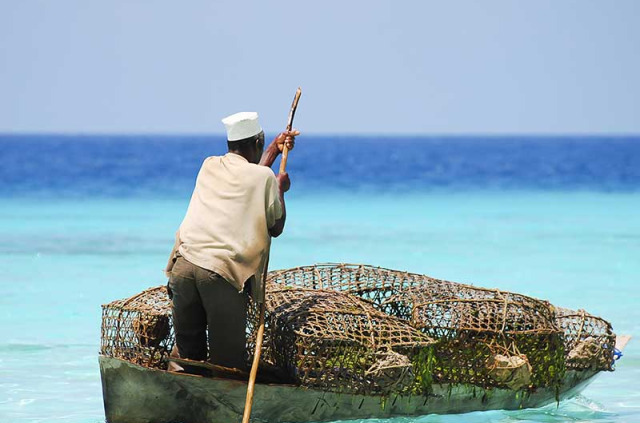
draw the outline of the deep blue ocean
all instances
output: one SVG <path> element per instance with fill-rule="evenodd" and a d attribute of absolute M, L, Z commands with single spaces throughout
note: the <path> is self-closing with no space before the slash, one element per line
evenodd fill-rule
<path fill-rule="evenodd" d="M 583 308 L 612 322 L 615 332 L 640 336 L 640 137 L 471 137 L 300 136 L 287 165 L 293 188 L 286 194 L 288 217 L 285 233 L 272 244 L 271 269 L 323 262 L 364 263 L 427 274 L 440 278 L 528 294 L 569 308 Z M 162 270 L 190 198 L 197 171 L 206 156 L 224 154 L 226 147 L 223 136 L 102 136 L 0 135 L 0 268 L 2 272 L 0 303 L 0 422 L 103 422 L 104 416 L 97 358 L 100 332 L 100 305 L 166 282 Z M 391 419 L 389 423 L 422 422 L 640 422 L 640 341 L 633 338 L 615 372 L 601 374 L 578 398 L 539 409 Z"/>

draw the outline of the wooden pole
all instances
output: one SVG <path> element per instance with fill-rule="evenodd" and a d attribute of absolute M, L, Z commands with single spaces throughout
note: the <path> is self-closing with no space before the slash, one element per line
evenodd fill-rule
<path fill-rule="evenodd" d="M 289 115 L 288 122 L 286 129 L 287 131 L 291 131 L 294 117 L 301 94 L 301 89 L 299 86 L 295 94 L 290 111 Z M 287 161 L 288 155 L 288 150 L 286 142 L 283 149 L 282 156 L 279 171 L 279 173 L 284 173 L 286 168 Z"/>
<path fill-rule="evenodd" d="M 254 357 L 248 383 L 247 393 L 242 423 L 249 423 L 252 407 L 255 384 L 261 352 L 265 325 L 264 321 L 265 315 L 265 304 L 266 298 L 263 297 L 263 300 L 260 305 L 260 313 L 259 326 L 256 338 Z M 266 286 L 266 270 L 268 266 L 267 262 L 265 269 L 263 280 L 263 286 Z"/>
<path fill-rule="evenodd" d="M 263 290 L 262 301 L 260 305 L 259 325 L 256 338 L 254 357 L 249 377 L 246 399 L 242 423 L 249 423 L 253 401 L 254 390 L 260 358 L 265 326 L 266 283 L 269 260 L 267 259 L 262 279 Z M 301 88 L 298 86 L 289 114 L 286 130 L 291 132 L 294 117 L 301 94 Z M 283 149 L 279 173 L 285 172 L 288 153 L 286 142 Z"/>

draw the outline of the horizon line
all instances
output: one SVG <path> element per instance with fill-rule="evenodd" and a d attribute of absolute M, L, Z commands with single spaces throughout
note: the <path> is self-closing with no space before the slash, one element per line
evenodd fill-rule
<path fill-rule="evenodd" d="M 357 132 L 314 132 L 306 133 L 301 131 L 300 137 L 355 137 L 359 138 L 368 137 L 376 137 L 417 138 L 421 137 L 428 138 L 468 138 L 472 137 L 505 138 L 515 137 L 530 138 L 572 138 L 576 137 L 589 138 L 605 137 L 612 138 L 640 138 L 640 133 L 608 132 L 516 132 L 457 132 L 429 133 Z M 55 136 L 72 138 L 77 137 L 168 137 L 217 137 L 224 138 L 226 134 L 222 132 L 118 132 L 103 132 L 99 131 L 93 132 L 77 131 L 79 132 L 63 131 L 58 132 L 36 131 L 31 132 L 25 131 L 0 131 L 0 137 L 16 136 L 21 137 L 40 137 Z M 265 131 L 265 134 L 274 135 L 279 132 Z"/>

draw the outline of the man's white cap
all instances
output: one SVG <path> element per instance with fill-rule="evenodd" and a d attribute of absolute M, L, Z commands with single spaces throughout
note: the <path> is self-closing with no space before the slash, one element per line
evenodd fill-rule
<path fill-rule="evenodd" d="M 225 117 L 222 121 L 226 128 L 228 141 L 236 141 L 255 136 L 262 132 L 262 129 L 258 121 L 258 114 L 255 112 L 241 112 Z"/>

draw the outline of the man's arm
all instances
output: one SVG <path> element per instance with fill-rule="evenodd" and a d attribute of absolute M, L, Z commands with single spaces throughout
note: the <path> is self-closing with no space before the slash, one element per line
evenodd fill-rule
<path fill-rule="evenodd" d="M 283 150 L 285 143 L 290 151 L 293 149 L 295 144 L 295 137 L 301 133 L 295 129 L 281 133 L 265 148 L 259 164 L 264 166 L 271 167 L 277 157 Z M 282 208 L 282 217 L 276 220 L 273 226 L 269 230 L 269 234 L 273 237 L 277 237 L 283 232 L 286 219 L 286 209 L 284 197 L 284 193 L 290 189 L 290 180 L 288 174 L 285 172 L 280 174 L 276 175 L 279 189 L 279 197 Z"/>
<path fill-rule="evenodd" d="M 261 157 L 259 164 L 264 166 L 271 167 L 277 157 L 283 150 L 285 143 L 286 143 L 288 150 L 293 150 L 295 143 L 295 137 L 301 133 L 294 129 L 293 130 L 280 133 L 265 149 Z"/>
<path fill-rule="evenodd" d="M 283 232 L 286 219 L 286 209 L 284 197 L 284 192 L 288 191 L 290 187 L 290 180 L 288 175 L 285 171 L 284 173 L 279 173 L 276 177 L 278 183 L 279 191 L 279 197 L 282 207 L 282 214 L 281 218 L 276 220 L 274 224 L 269 230 L 269 234 L 273 237 L 277 237 Z"/>

